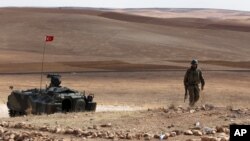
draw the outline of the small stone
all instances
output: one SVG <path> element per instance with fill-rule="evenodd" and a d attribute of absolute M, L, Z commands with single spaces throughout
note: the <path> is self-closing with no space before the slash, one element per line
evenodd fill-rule
<path fill-rule="evenodd" d="M 13 126 L 16 128 L 24 128 L 26 124 L 25 122 L 20 122 L 22 123 L 18 123 Z"/>
<path fill-rule="evenodd" d="M 132 135 L 128 133 L 126 136 L 126 139 L 130 140 L 134 137 Z"/>
<path fill-rule="evenodd" d="M 170 137 L 170 133 L 165 133 L 165 135 L 167 138 Z"/>
<path fill-rule="evenodd" d="M 180 135 L 184 132 L 181 130 L 174 130 L 173 132 L 177 133 L 176 134 L 176 135 Z"/>
<path fill-rule="evenodd" d="M 224 133 L 229 134 L 230 133 L 230 129 L 229 128 L 225 128 L 224 131 Z"/>
<path fill-rule="evenodd" d="M 75 131 L 72 129 L 66 129 L 65 132 L 65 134 L 71 134 Z"/>
<path fill-rule="evenodd" d="M 185 133 L 183 134 L 188 135 L 193 135 L 193 132 L 191 130 L 187 130 L 183 132 Z"/>
<path fill-rule="evenodd" d="M 15 134 L 12 133 L 10 136 L 10 139 L 14 139 L 15 138 Z"/>
<path fill-rule="evenodd" d="M 161 137 L 159 135 L 155 134 L 154 137 L 155 139 L 159 139 Z"/>
<path fill-rule="evenodd" d="M 209 127 L 205 127 L 202 129 L 204 134 L 215 134 L 216 133 L 216 129 L 214 129 Z"/>
<path fill-rule="evenodd" d="M 93 129 L 93 127 L 88 127 L 88 129 Z"/>
<path fill-rule="evenodd" d="M 177 135 L 176 132 L 170 132 L 170 137 L 175 137 Z"/>
<path fill-rule="evenodd" d="M 44 127 L 40 127 L 39 130 L 42 131 L 49 131 L 49 128 L 46 126 L 42 126 Z"/>
<path fill-rule="evenodd" d="M 78 129 L 74 129 L 73 132 L 75 135 L 79 135 L 83 133 L 83 132 L 79 127 Z"/>
<path fill-rule="evenodd" d="M 193 125 L 197 128 L 200 128 L 201 126 L 200 122 L 197 122 Z"/>
<path fill-rule="evenodd" d="M 8 127 L 9 123 L 4 121 L 3 120 L 0 124 L 0 126 L 4 127 Z"/>
<path fill-rule="evenodd" d="M 146 133 L 142 136 L 145 137 L 151 137 L 152 135 L 148 133 Z"/>
<path fill-rule="evenodd" d="M 59 133 L 63 130 L 62 129 L 58 127 L 56 128 L 55 129 L 54 133 Z"/>
<path fill-rule="evenodd" d="M 194 130 L 192 131 L 195 136 L 202 136 L 202 132 L 198 130 Z"/>
<path fill-rule="evenodd" d="M 196 111 L 193 109 L 188 112 L 193 113 Z"/>
<path fill-rule="evenodd" d="M 219 126 L 216 126 L 216 131 L 220 133 L 224 132 L 224 131 L 223 127 Z"/>
<path fill-rule="evenodd" d="M 105 124 L 101 125 L 101 127 L 111 127 L 113 125 L 110 123 Z"/>

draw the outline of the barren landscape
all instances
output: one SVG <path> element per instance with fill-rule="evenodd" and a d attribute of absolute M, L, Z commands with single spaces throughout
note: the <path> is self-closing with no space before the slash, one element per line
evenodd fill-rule
<path fill-rule="evenodd" d="M 189 139 L 206 141 L 208 137 L 220 140 L 228 140 L 228 125 L 233 124 L 249 124 L 250 107 L 249 103 L 250 97 L 249 86 L 250 76 L 250 47 L 250 35 L 249 12 L 206 9 L 117 9 L 57 8 L 0 8 L 0 15 L 0 96 L 1 104 L 0 135 L 3 140 L 32 138 L 38 140 L 148 140 L 159 140 L 161 135 L 165 135 L 164 139 L 176 141 L 184 141 Z M 55 35 L 55 41 L 46 43 L 44 71 L 44 78 L 50 72 L 62 74 L 62 85 L 82 91 L 90 92 L 95 94 L 95 100 L 98 104 L 96 112 L 80 113 L 59 113 L 51 115 L 28 115 L 23 117 L 9 118 L 7 109 L 5 105 L 10 91 L 9 86 L 14 86 L 15 90 L 39 87 L 42 55 L 45 35 Z M 201 98 L 194 109 L 190 109 L 187 102 L 183 102 L 184 95 L 183 78 L 186 70 L 190 65 L 190 61 L 194 58 L 198 59 L 206 81 L 205 89 L 201 93 Z M 50 82 L 44 80 L 43 87 Z"/>

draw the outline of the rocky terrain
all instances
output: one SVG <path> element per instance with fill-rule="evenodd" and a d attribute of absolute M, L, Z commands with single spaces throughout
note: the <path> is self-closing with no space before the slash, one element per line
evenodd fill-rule
<path fill-rule="evenodd" d="M 116 113 L 112 112 L 104 113 L 106 112 L 96 113 L 72 113 L 67 115 L 61 114 L 34 116 L 28 116 L 6 119 L 2 119 L 0 125 L 0 133 L 3 140 L 26 140 L 30 139 L 35 140 L 161 140 L 172 140 L 201 141 L 229 141 L 229 124 L 246 124 L 250 122 L 248 119 L 250 113 L 249 109 L 235 109 L 231 107 L 223 108 L 207 104 L 202 106 L 191 109 L 189 108 L 184 108 L 180 106 L 176 107 L 172 105 L 167 108 L 151 109 L 141 111 Z M 73 123 L 77 121 L 77 125 L 73 126 L 69 123 Z M 67 116 L 66 122 L 61 117 Z M 113 115 L 112 120 L 106 117 Z M 100 117 L 104 117 L 106 118 L 100 121 Z M 177 120 L 181 122 L 173 122 Z M 124 125 L 125 123 L 129 125 Z"/>
<path fill-rule="evenodd" d="M 0 99 L 0 140 L 10 141 L 15 140 L 42 140 L 91 140 L 155 140 L 184 141 L 229 141 L 229 124 L 249 124 L 249 104 L 250 94 L 249 87 L 250 37 L 249 12 L 207 9 L 119 9 L 43 8 L 0 8 Z M 19 90 L 39 87 L 42 53 L 44 42 L 44 37 L 49 34 L 55 36 L 55 40 L 46 44 L 44 75 L 50 72 L 62 74 L 62 85 L 81 91 L 95 93 L 95 100 L 98 104 L 96 112 L 80 113 L 58 113 L 50 115 L 30 115 L 19 117 L 9 118 L 6 106 L 7 98 L 11 91 L 8 86 L 13 86 L 13 90 Z M 188 102 L 183 102 L 184 93 L 183 82 L 183 77 L 192 58 L 199 58 L 199 66 L 203 71 L 206 82 L 205 90 L 201 92 L 201 99 L 194 108 L 188 108 Z M 44 79 L 42 86 L 48 85 L 48 81 Z"/>

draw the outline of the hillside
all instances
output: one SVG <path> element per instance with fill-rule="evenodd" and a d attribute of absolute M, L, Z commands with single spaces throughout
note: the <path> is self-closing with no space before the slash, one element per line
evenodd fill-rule
<path fill-rule="evenodd" d="M 247 22 L 237 22 L 240 18 L 230 19 L 231 18 L 217 20 L 208 18 L 208 13 L 203 12 L 198 13 L 206 18 L 197 17 L 197 10 L 191 10 L 187 13 L 194 16 L 181 17 L 176 15 L 187 12 L 180 9 L 171 11 L 175 16 L 161 18 L 157 17 L 147 16 L 153 9 L 149 9 L 143 16 L 134 15 L 139 10 L 127 10 L 116 12 L 114 10 L 92 9 L 81 9 L 59 8 L 46 9 L 24 8 L 1 8 L 0 21 L 1 30 L 0 37 L 0 66 L 4 67 L 7 64 L 12 63 L 14 67 L 16 63 L 39 63 L 42 57 L 41 55 L 44 43 L 44 36 L 48 34 L 55 36 L 55 41 L 46 44 L 46 51 L 45 62 L 66 62 L 89 63 L 89 61 L 119 61 L 127 63 L 158 65 L 167 65 L 163 68 L 170 66 L 177 69 L 181 67 L 186 67 L 185 63 L 179 63 L 184 61 L 188 62 L 193 58 L 197 58 L 206 62 L 214 60 L 217 69 L 223 68 L 226 69 L 221 61 L 225 61 L 230 62 L 235 61 L 241 63 L 242 61 L 246 62 L 250 61 L 249 55 L 250 51 L 249 45 L 250 41 L 249 38 L 250 24 Z M 228 17 L 228 11 L 218 10 L 212 10 L 214 15 L 217 13 L 223 17 L 223 13 Z M 229 66 L 231 67 L 241 69 L 241 66 Z M 215 67 L 208 64 L 204 68 Z M 245 12 L 245 18 L 250 13 Z M 138 12 L 147 11 L 147 8 Z M 162 14 L 165 9 L 161 9 Z M 165 10 L 167 14 L 170 10 Z M 235 15 L 232 11 L 230 15 Z M 240 12 L 242 16 L 244 12 Z"/>

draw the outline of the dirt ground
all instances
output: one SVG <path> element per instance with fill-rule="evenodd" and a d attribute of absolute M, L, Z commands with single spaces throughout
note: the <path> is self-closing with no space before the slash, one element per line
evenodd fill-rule
<path fill-rule="evenodd" d="M 2 138 L 11 131 L 24 134 L 42 134 L 50 139 L 81 140 L 107 140 L 106 136 L 92 137 L 99 132 L 107 132 L 111 140 L 125 140 L 121 137 L 113 139 L 111 135 L 120 132 L 127 135 L 134 134 L 149 136 L 144 134 L 156 135 L 193 129 L 195 123 L 199 122 L 204 127 L 214 128 L 218 126 L 228 127 L 232 123 L 249 124 L 250 93 L 249 89 L 250 73 L 249 67 L 250 37 L 249 13 L 218 10 L 188 10 L 188 17 L 182 17 L 186 13 L 182 11 L 146 10 L 131 11 L 115 10 L 85 9 L 71 9 L 57 8 L 53 9 L 17 8 L 0 8 L 0 24 L 1 28 L 0 37 L 0 134 Z M 96 112 L 82 113 L 58 113 L 51 115 L 30 115 L 21 117 L 9 118 L 6 104 L 7 98 L 11 91 L 8 86 L 13 86 L 15 90 L 19 90 L 39 87 L 43 44 L 43 37 L 48 34 L 55 35 L 55 41 L 46 44 L 46 49 L 43 80 L 43 87 L 50 84 L 45 75 L 50 72 L 62 74 L 62 86 L 66 86 L 77 90 L 95 94 L 95 100 L 98 104 Z M 192 58 L 198 58 L 206 83 L 205 88 L 201 93 L 201 98 L 194 109 L 189 109 L 187 100 L 184 104 L 184 97 L 183 78 Z M 179 140 L 196 139 L 200 140 L 201 136 L 188 135 L 181 134 L 167 139 L 175 141 Z M 56 128 L 75 130 L 69 133 L 50 130 Z M 210 105 L 211 109 L 204 109 L 204 105 Z M 214 134 L 202 136 L 218 136 L 218 131 Z M 85 135 L 85 132 L 91 132 L 92 136 Z M 171 17 L 166 17 L 166 13 L 172 13 Z M 29 124 L 28 128 L 18 124 Z M 163 15 L 154 16 L 157 11 Z M 216 16 L 215 20 L 209 16 Z M 135 137 L 130 140 L 139 140 Z M 109 126 L 102 127 L 105 123 Z M 220 18 L 222 14 L 226 18 Z"/>
<path fill-rule="evenodd" d="M 112 72 L 72 74 L 64 74 L 62 79 L 63 81 L 62 85 L 67 86 L 82 91 L 95 94 L 95 101 L 98 101 L 97 113 L 91 113 L 54 114 L 54 115 L 31 116 L 12 118 L 3 117 L 0 121 L 8 121 L 11 123 L 18 123 L 23 122 L 41 127 L 45 125 L 49 125 L 49 127 L 59 127 L 63 128 L 72 127 L 88 130 L 95 125 L 99 126 L 108 123 L 112 123 L 112 128 L 102 128 L 97 130 L 107 130 L 111 132 L 119 131 L 133 133 L 144 133 L 157 134 L 178 130 L 186 130 L 193 127 L 193 123 L 200 122 L 205 126 L 212 127 L 227 125 L 234 123 L 249 124 L 249 114 L 237 115 L 237 118 L 234 117 L 235 113 L 229 110 L 228 107 L 233 107 L 234 109 L 243 108 L 250 108 L 249 99 L 250 101 L 248 83 L 249 85 L 249 72 L 204 72 L 204 76 L 206 80 L 206 86 L 204 90 L 201 94 L 201 98 L 196 106 L 201 106 L 205 104 L 211 104 L 217 107 L 223 107 L 225 108 L 208 111 L 201 111 L 194 113 L 166 113 L 158 108 L 167 108 L 174 105 L 176 107 L 180 106 L 187 108 L 189 102 L 183 103 L 184 92 L 182 83 L 184 72 L 180 71 L 176 72 L 172 71 L 164 71 L 162 72 Z M 15 89 L 37 88 L 39 84 L 39 75 L 32 75 L 1 75 L 0 83 L 1 93 L 1 99 L 4 104 L 10 91 L 7 86 L 13 85 Z M 168 140 L 185 140 L 190 138 L 197 139 L 201 137 L 181 135 Z M 66 135 L 64 139 L 82 140 L 79 137 Z M 50 137 L 58 138 L 63 137 L 61 134 L 51 134 Z M 93 140 L 104 140 L 101 138 L 96 138 Z M 48 81 L 42 85 L 48 84 Z M 147 109 L 154 109 L 149 111 Z M 6 110 L 4 107 L 2 110 Z M 168 127 L 174 125 L 174 127 Z M 12 130 L 18 130 L 10 128 Z"/>
<path fill-rule="evenodd" d="M 63 74 L 62 85 L 76 89 L 80 91 L 85 91 L 88 93 L 94 93 L 96 101 L 101 105 L 125 105 L 143 107 L 148 108 L 169 106 L 170 104 L 181 105 L 188 105 L 183 103 L 184 88 L 183 87 L 183 77 L 186 71 L 157 71 L 145 72 L 118 72 L 80 73 L 82 74 L 76 73 Z M 228 106 L 233 105 L 236 107 L 249 107 L 249 97 L 250 93 L 248 89 L 248 85 L 250 80 L 249 72 L 245 72 L 203 71 L 206 82 L 205 90 L 201 92 L 201 99 L 199 105 L 207 103 L 213 104 L 217 106 Z M 40 76 L 35 74 L 31 75 L 1 75 L 0 78 L 1 99 L 5 102 L 8 95 L 10 93 L 9 86 L 14 86 L 14 89 L 26 89 L 39 87 L 40 81 L 39 82 Z M 44 75 L 44 82 L 42 86 L 49 85 L 49 79 L 48 81 Z"/>

